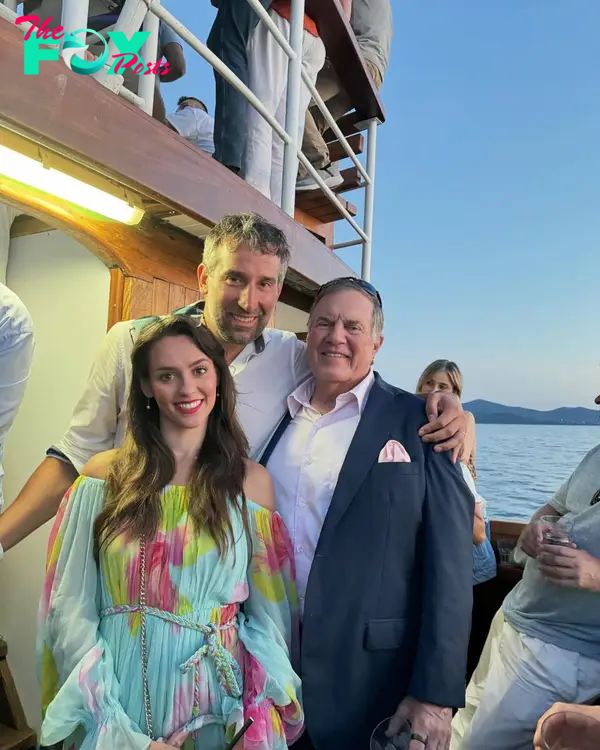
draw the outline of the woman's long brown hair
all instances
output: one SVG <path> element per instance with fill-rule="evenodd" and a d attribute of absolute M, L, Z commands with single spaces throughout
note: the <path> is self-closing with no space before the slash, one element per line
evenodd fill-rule
<path fill-rule="evenodd" d="M 134 347 L 132 355 L 132 378 L 128 406 L 128 426 L 125 439 L 107 475 L 106 502 L 95 523 L 95 545 L 97 553 L 122 533 L 130 539 L 150 538 L 156 533 L 161 515 L 161 492 L 171 481 L 175 472 L 175 459 L 160 430 L 160 413 L 155 399 L 148 400 L 142 389 L 142 382 L 150 379 L 150 352 L 156 343 L 165 337 L 186 336 L 215 364 L 218 380 L 218 393 L 215 405 L 208 419 L 206 434 L 188 485 L 189 512 L 197 533 L 205 529 L 213 538 L 221 557 L 226 553 L 234 537 L 230 516 L 231 502 L 241 511 L 245 533 L 248 539 L 248 520 L 243 485 L 248 444 L 235 413 L 236 392 L 234 383 L 221 346 L 207 328 L 188 317 L 170 316 L 144 328 Z"/>

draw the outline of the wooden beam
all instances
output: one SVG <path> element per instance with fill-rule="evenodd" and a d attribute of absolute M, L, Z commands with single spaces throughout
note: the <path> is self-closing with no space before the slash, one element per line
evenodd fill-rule
<path fill-rule="evenodd" d="M 342 184 L 336 187 L 333 191 L 337 194 L 340 194 L 354 190 L 363 187 L 365 184 L 356 166 L 353 166 L 341 171 L 341 175 L 343 179 Z"/>
<path fill-rule="evenodd" d="M 311 210 L 311 214 L 318 220 L 324 222 L 340 221 L 345 219 L 337 207 L 329 202 L 327 204 Z M 357 215 L 358 211 L 357 207 L 351 203 L 342 199 L 340 199 L 342 203 L 350 215 L 353 217 Z"/>
<path fill-rule="evenodd" d="M 358 132 L 357 123 L 361 122 L 361 117 L 354 111 L 345 115 L 338 120 L 337 124 L 343 134 L 348 137 Z M 326 142 L 334 141 L 336 137 L 332 131 L 329 129 L 325 131 L 323 137 Z"/>
<path fill-rule="evenodd" d="M 34 217 L 26 215 L 20 215 L 15 218 L 11 226 L 10 233 L 11 239 L 19 237 L 32 235 L 45 232 L 53 228 L 49 224 Z"/>
<path fill-rule="evenodd" d="M 296 207 L 294 216 L 296 221 L 300 223 L 310 231 L 317 236 L 328 246 L 332 245 L 334 242 L 334 225 L 330 223 L 323 223 L 317 220 L 308 213 L 304 211 L 297 205 Z M 299 193 L 296 197 L 296 201 L 298 204 Z"/>
<path fill-rule="evenodd" d="M 41 62 L 39 75 L 26 77 L 23 72 L 23 32 L 12 24 L 0 22 L 0 48 L 2 52 L 2 75 L 0 79 L 0 125 L 29 137 L 34 142 L 57 152 L 169 208 L 212 226 L 228 213 L 255 211 L 281 228 L 286 234 L 292 250 L 291 268 L 296 275 L 312 286 L 318 286 L 331 278 L 349 273 L 348 267 L 307 230 L 237 176 L 174 132 L 104 87 L 90 76 L 82 76 L 70 70 L 63 61 Z"/>
<path fill-rule="evenodd" d="M 305 312 L 309 312 L 314 298 L 312 295 L 302 293 L 285 285 L 280 296 L 279 301 L 290 306 Z"/>
<path fill-rule="evenodd" d="M 526 524 L 523 522 L 511 521 L 491 520 L 490 526 L 491 528 L 491 534 L 494 541 L 501 539 L 510 541 L 512 540 L 517 541 Z"/>
<path fill-rule="evenodd" d="M 307 215 L 312 216 L 314 221 L 314 210 L 319 207 L 331 204 L 330 200 L 320 188 L 315 190 L 302 192 L 297 194 L 296 199 L 297 208 L 303 211 Z M 333 189 L 336 194 L 340 194 L 346 192 L 359 188 L 363 186 L 362 178 L 356 167 L 351 167 L 340 172 L 343 179 L 342 184 Z"/>
<path fill-rule="evenodd" d="M 338 139 L 328 143 L 330 161 L 335 162 L 347 158 L 346 152 Z M 359 133 L 355 133 L 347 138 L 349 144 L 353 150 L 357 155 L 364 152 L 365 139 L 363 135 Z M 332 131 L 328 130 L 328 133 L 332 134 Z"/>
<path fill-rule="evenodd" d="M 183 285 L 194 286 L 197 266 L 201 260 L 203 244 L 200 239 L 167 225 L 156 225 L 147 220 L 136 226 L 130 226 L 114 221 L 99 219 L 94 215 L 69 203 L 29 188 L 0 175 L 0 192 L 4 201 L 59 229 L 66 232 L 96 255 L 110 268 L 120 268 L 126 276 L 135 276 L 150 281 L 157 277 Z"/>
<path fill-rule="evenodd" d="M 353 106 L 359 114 L 360 119 L 378 118 L 382 123 L 385 119 L 384 109 L 377 89 L 368 71 L 355 35 L 338 0 L 306 0 L 306 13 L 316 21 L 320 36 L 325 46 L 327 56 L 337 73 L 344 89 L 349 96 Z"/>
<path fill-rule="evenodd" d="M 109 293 L 109 304 L 107 329 L 109 329 L 118 322 L 123 321 L 123 301 L 125 282 L 125 278 L 123 273 L 120 269 L 116 268 L 111 270 L 110 286 Z"/>

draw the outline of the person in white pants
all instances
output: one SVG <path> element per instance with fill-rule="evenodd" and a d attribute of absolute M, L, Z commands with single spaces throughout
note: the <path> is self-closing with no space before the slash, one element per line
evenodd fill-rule
<path fill-rule="evenodd" d="M 275 119 L 284 127 L 287 95 L 288 57 L 262 20 L 254 29 L 248 45 L 249 87 Z M 282 197 L 283 159 L 284 142 L 272 129 L 270 124 L 252 107 L 248 104 L 248 134 L 243 162 L 242 175 L 247 182 L 280 206 Z M 313 85 L 325 61 L 325 48 L 313 21 L 305 15 L 303 38 L 302 65 Z M 290 36 L 289 2 L 273 2 L 268 14 L 287 40 Z M 311 96 L 307 86 L 302 82 L 300 96 L 298 126 L 298 144 L 302 143 L 305 115 Z"/>
<path fill-rule="evenodd" d="M 532 750 L 533 740 L 539 718 L 556 702 L 585 704 L 593 702 L 600 694 L 600 445 L 588 454 L 550 502 L 536 512 L 520 537 L 517 554 L 527 556 L 523 579 L 507 597 L 494 619 L 480 660 L 467 689 L 465 708 L 459 710 L 453 720 L 451 750 Z M 574 524 L 569 546 L 544 541 L 545 522 L 540 521 L 543 516 L 565 517 Z"/>

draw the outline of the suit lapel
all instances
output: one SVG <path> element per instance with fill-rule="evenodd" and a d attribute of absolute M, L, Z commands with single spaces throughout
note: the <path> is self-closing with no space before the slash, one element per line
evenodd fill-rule
<path fill-rule="evenodd" d="M 328 542 L 374 463 L 377 462 L 379 454 L 389 436 L 393 422 L 397 415 L 394 409 L 390 408 L 393 395 L 382 386 L 380 377 L 376 373 L 376 377 L 355 434 L 341 469 L 332 499 L 319 540 L 319 547 L 324 550 Z"/>

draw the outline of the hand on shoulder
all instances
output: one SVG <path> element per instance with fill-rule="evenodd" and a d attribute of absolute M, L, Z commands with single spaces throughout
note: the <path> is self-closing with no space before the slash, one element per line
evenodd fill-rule
<path fill-rule="evenodd" d="M 116 457 L 117 449 L 112 449 L 97 454 L 90 459 L 83 468 L 81 474 L 87 477 L 100 479 L 104 480 L 105 479 L 109 469 Z"/>
<path fill-rule="evenodd" d="M 266 468 L 259 464 L 249 459 L 245 461 L 246 473 L 244 483 L 244 492 L 247 499 L 271 511 L 275 511 L 275 496 L 272 481 L 269 473 Z"/>

